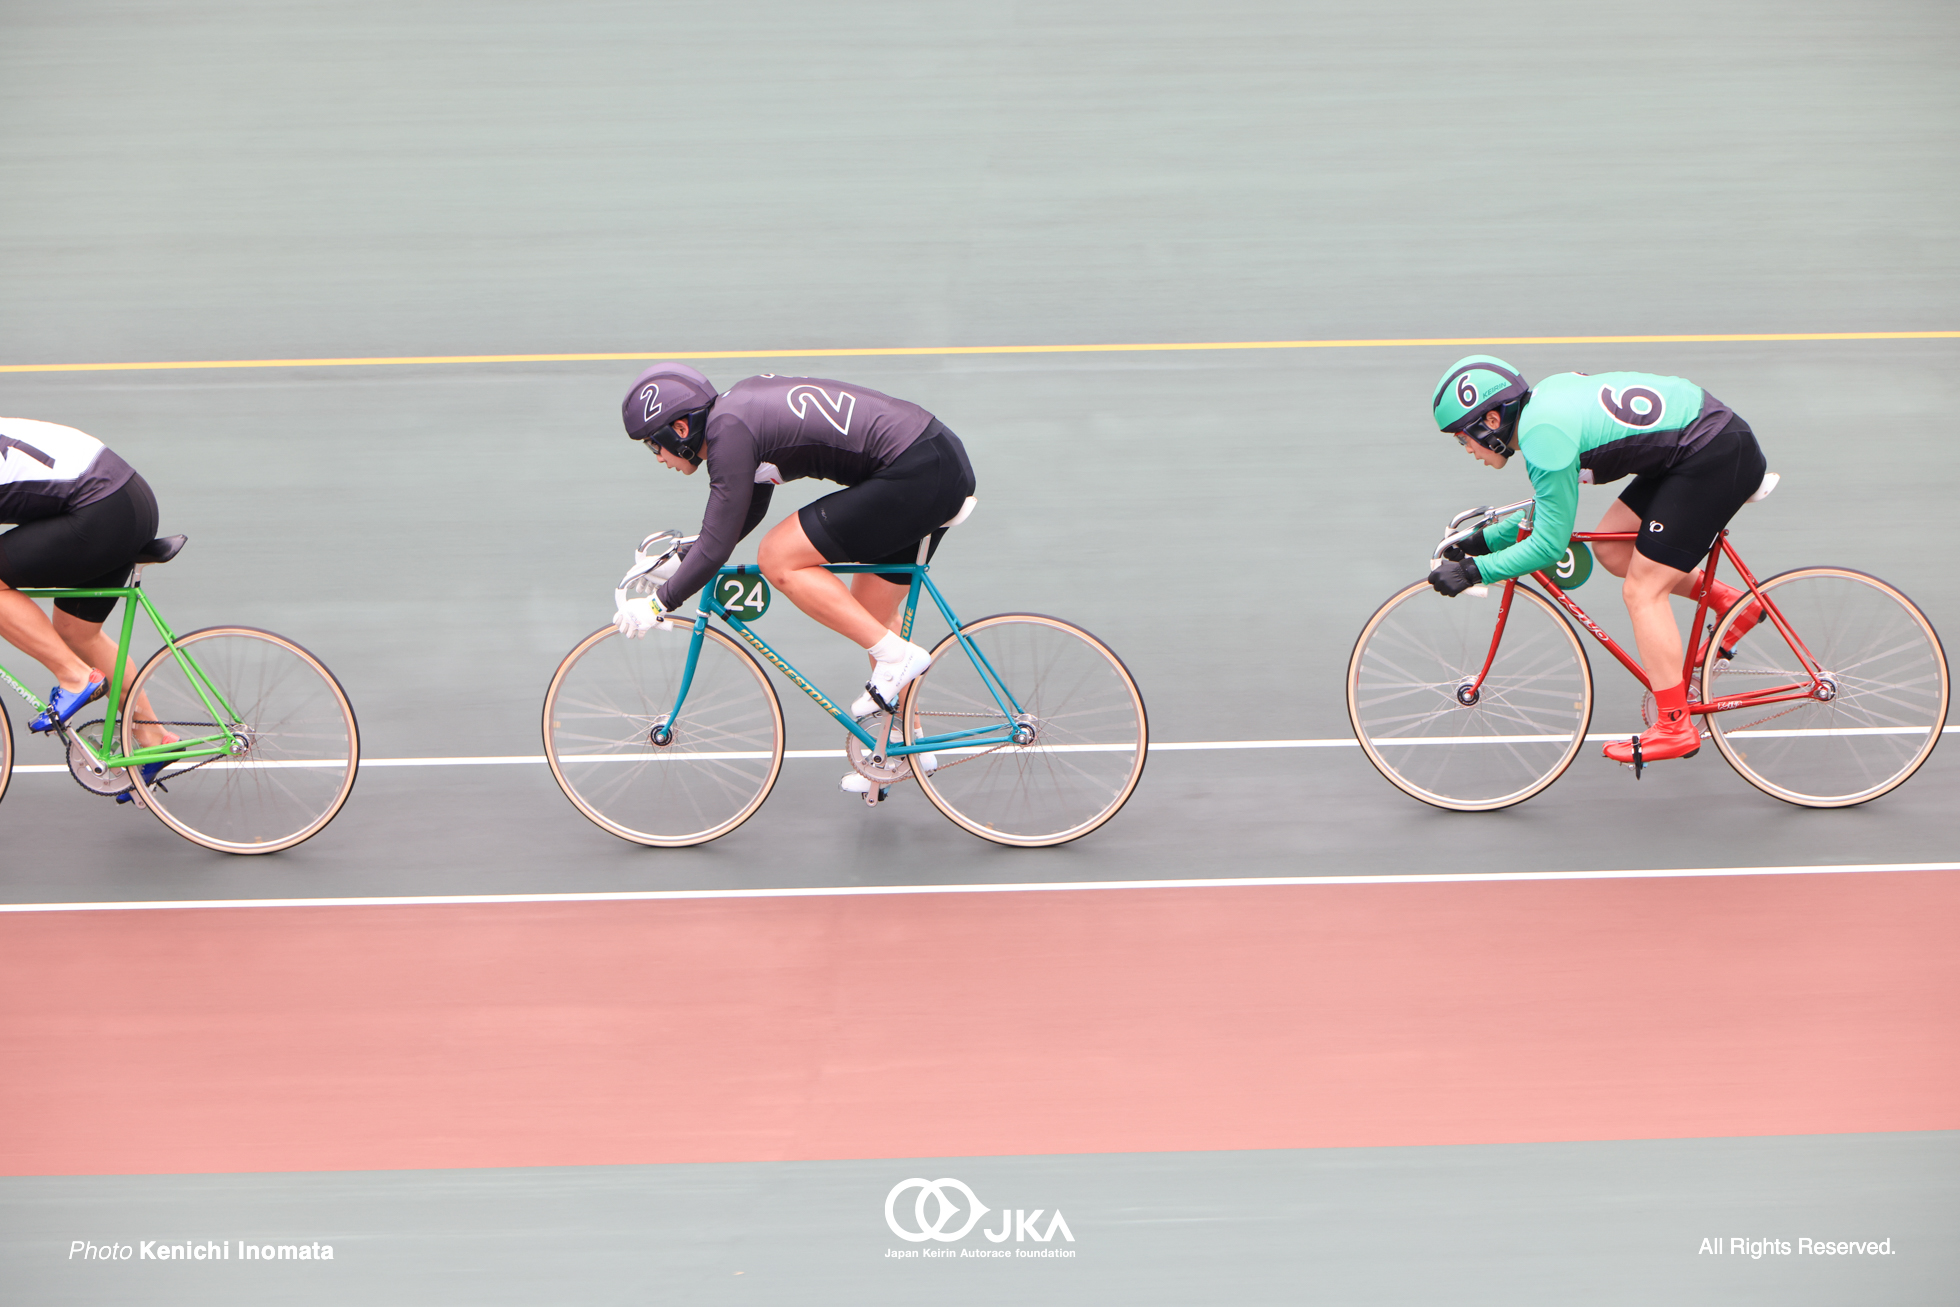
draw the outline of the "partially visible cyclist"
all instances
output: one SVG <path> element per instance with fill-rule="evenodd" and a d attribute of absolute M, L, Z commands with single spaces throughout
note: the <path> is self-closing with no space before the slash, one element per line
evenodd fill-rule
<path fill-rule="evenodd" d="M 0 417 L 0 524 L 18 524 L 0 536 L 0 637 L 43 664 L 56 679 L 47 709 L 28 725 L 31 732 L 50 732 L 105 692 L 107 678 L 101 669 L 113 665 L 118 645 L 100 629 L 117 602 L 113 597 L 56 599 L 52 621 L 35 601 L 18 592 L 22 587 L 104 588 L 125 586 L 137 554 L 155 539 L 159 509 L 148 483 L 101 441 L 75 428 L 34 420 Z M 145 747 L 174 742 L 177 737 L 152 721 L 148 703 L 138 700 L 136 738 Z M 164 764 L 144 768 L 150 780 Z M 135 668 L 125 663 L 125 685 Z"/>
<path fill-rule="evenodd" d="M 700 537 L 646 598 L 616 593 L 616 624 L 623 636 L 642 636 L 705 585 L 767 513 L 775 485 L 807 476 L 837 482 L 847 487 L 809 503 L 768 531 L 758 547 L 758 562 L 769 583 L 809 616 L 861 646 L 871 659 L 871 675 L 850 711 L 856 718 L 895 711 L 901 690 L 926 670 L 931 655 L 891 630 L 911 583 L 909 573 L 857 573 L 849 587 L 825 563 L 912 564 L 928 535 L 931 554 L 977 483 L 959 438 L 926 409 L 865 387 L 827 379 L 766 374 L 742 380 L 719 396 L 704 374 L 683 363 L 663 362 L 644 370 L 625 396 L 621 412 L 628 437 L 645 443 L 667 467 L 689 476 L 705 464 L 711 481 Z M 864 793 L 870 783 L 854 772 L 842 780 L 845 790 Z"/>
<path fill-rule="evenodd" d="M 1763 482 L 1767 463 L 1749 425 L 1717 398 L 1682 378 L 1632 372 L 1556 374 L 1531 387 L 1517 370 L 1498 358 L 1478 355 L 1459 360 L 1444 373 L 1431 404 L 1438 429 L 1455 436 L 1472 457 L 1496 469 L 1521 452 L 1533 487 L 1532 534 L 1519 541 L 1522 514 L 1513 515 L 1450 549 L 1428 579 L 1438 591 L 1451 597 L 1474 585 L 1522 576 L 1554 564 L 1568 548 L 1576 521 L 1579 485 L 1635 477 L 1599 521 L 1600 532 L 1637 532 L 1637 540 L 1598 542 L 1592 547 L 1599 563 L 1623 581 L 1623 595 L 1657 707 L 1656 723 L 1639 737 L 1606 745 L 1605 757 L 1625 764 L 1694 756 L 1699 747 L 1699 728 L 1687 711 L 1687 688 L 1681 678 L 1683 643 L 1669 595 L 1691 596 L 1700 583 L 1700 567 L 1717 535 Z M 1711 608 L 1719 619 L 1744 593 L 1717 579 L 1711 587 Z M 1762 605 L 1752 603 L 1729 632 L 1730 648 L 1762 619 Z"/>

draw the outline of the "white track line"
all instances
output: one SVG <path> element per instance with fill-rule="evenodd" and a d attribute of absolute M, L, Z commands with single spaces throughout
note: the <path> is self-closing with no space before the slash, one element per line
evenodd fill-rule
<path fill-rule="evenodd" d="M 1152 880 L 907 886 L 876 886 L 526 894 L 103 902 L 0 904 L 0 913 L 21 913 L 262 908 L 473 905 L 960 894 L 1077 892 L 1382 885 L 1823 875 L 1960 871 L 1957 863 L 1916 863 L 1722 868 L 1413 874 L 1401 875 Z"/>
<path fill-rule="evenodd" d="M 1350 738 L 1151 742 L 1147 748 L 1150 753 L 1192 751 L 1351 748 L 1358 747 L 1358 740 Z M 529 765 L 544 765 L 544 755 L 395 758 L 362 758 L 360 768 Z M 1558 737 L 1522 736 L 1494 736 L 1490 737 L 1446 737 L 1380 740 L 1379 745 L 1410 745 L 1524 743 L 1551 741 Z M 1870 734 L 1911 733 L 1892 728 L 1851 728 L 1839 730 L 1763 731 L 1731 732 L 1730 738 L 1835 734 Z M 842 750 L 787 750 L 785 760 L 839 760 L 845 756 Z M 25 764 L 14 767 L 15 775 L 66 774 L 69 768 L 62 764 Z M 764 757 L 762 753 L 689 754 L 696 761 Z M 265 765 L 291 767 L 338 767 L 341 763 L 281 761 Z M 1124 746 L 1058 746 L 1050 751 L 1116 751 Z M 1615 741 L 1627 738 L 1624 734 L 1596 733 L 1585 736 L 1588 742 Z M 1943 734 L 1960 732 L 1960 724 L 1945 726 Z M 604 758 L 608 761 L 628 761 L 628 756 Z"/>

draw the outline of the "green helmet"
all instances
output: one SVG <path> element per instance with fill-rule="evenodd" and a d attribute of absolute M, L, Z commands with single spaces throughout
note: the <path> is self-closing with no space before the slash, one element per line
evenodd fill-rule
<path fill-rule="evenodd" d="M 1474 355 L 1457 361 L 1446 371 L 1438 385 L 1431 404 L 1439 431 L 1461 433 L 1491 410 L 1498 410 L 1504 420 L 1494 432 L 1472 434 L 1481 443 L 1499 453 L 1508 452 L 1511 431 L 1531 390 L 1522 375 L 1508 364 L 1490 356 Z"/>

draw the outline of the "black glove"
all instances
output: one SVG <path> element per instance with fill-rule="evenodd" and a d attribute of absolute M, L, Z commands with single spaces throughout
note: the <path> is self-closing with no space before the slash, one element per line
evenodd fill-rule
<path fill-rule="evenodd" d="M 1461 561 L 1468 556 L 1484 556 L 1494 551 L 1485 540 L 1481 530 L 1461 541 L 1446 547 L 1442 555 L 1445 560 Z"/>
<path fill-rule="evenodd" d="M 1453 597 L 1474 586 L 1484 583 L 1475 560 L 1466 558 L 1461 560 L 1444 561 L 1430 573 L 1427 579 L 1435 590 L 1447 597 Z"/>

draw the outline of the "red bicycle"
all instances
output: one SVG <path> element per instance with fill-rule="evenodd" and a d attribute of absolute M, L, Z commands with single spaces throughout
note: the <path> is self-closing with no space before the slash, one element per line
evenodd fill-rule
<path fill-rule="evenodd" d="M 1944 730 L 1949 701 L 1949 671 L 1937 633 L 1912 600 L 1882 580 L 1845 568 L 1805 567 L 1757 581 L 1722 531 L 1709 550 L 1683 665 L 1692 715 L 1737 773 L 1765 793 L 1808 808 L 1846 807 L 1877 798 L 1905 782 L 1928 759 Z M 1569 767 L 1586 743 L 1594 698 L 1591 666 L 1571 623 L 1584 627 L 1633 676 L 1652 691 L 1643 669 L 1560 586 L 1584 580 L 1590 542 L 1633 540 L 1636 533 L 1580 532 L 1558 565 L 1521 577 L 1445 600 L 1424 580 L 1395 594 L 1371 617 L 1354 645 L 1347 676 L 1347 704 L 1357 738 L 1371 762 L 1398 788 L 1424 802 L 1462 812 L 1516 805 L 1545 789 Z M 1717 621 L 1709 605 L 1707 581 L 1726 558 L 1750 594 L 1764 602 L 1768 618 L 1731 649 L 1726 634 L 1749 604 L 1741 599 Z M 1436 552 L 1531 504 L 1529 500 L 1503 508 L 1477 508 L 1453 518 Z M 1642 715 L 1652 722 L 1651 692 Z"/>

